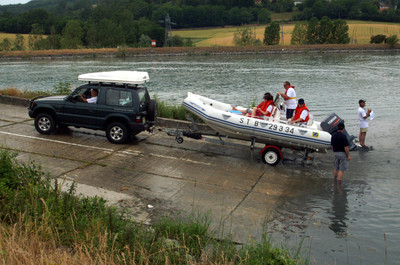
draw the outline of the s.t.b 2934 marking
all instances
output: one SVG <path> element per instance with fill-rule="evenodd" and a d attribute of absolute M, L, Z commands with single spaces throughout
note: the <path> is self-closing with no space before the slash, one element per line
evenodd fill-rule
<path fill-rule="evenodd" d="M 263 127 L 265 127 L 269 130 L 271 130 L 288 133 L 294 134 L 294 128 L 288 127 L 290 126 L 278 125 L 278 124 L 262 122 Z M 254 125 L 252 126 L 259 127 L 261 123 L 261 122 L 253 119 L 245 118 L 240 118 L 240 123 L 248 125 Z M 251 124 L 252 123 L 254 124 Z"/>

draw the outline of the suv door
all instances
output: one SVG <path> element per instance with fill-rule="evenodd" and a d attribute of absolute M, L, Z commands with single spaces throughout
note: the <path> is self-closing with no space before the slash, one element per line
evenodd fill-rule
<path fill-rule="evenodd" d="M 99 99 L 101 98 L 102 90 L 97 86 L 86 85 L 76 89 L 71 95 L 67 98 L 63 107 L 58 114 L 60 121 L 66 125 L 70 125 L 95 129 L 100 127 L 100 122 L 98 118 L 98 113 Z M 99 89 L 98 99 L 96 103 L 88 103 L 82 101 L 79 95 L 81 94 L 85 97 L 90 97 L 90 89 Z"/>
<path fill-rule="evenodd" d="M 108 118 L 114 117 L 118 117 L 123 118 L 131 122 L 135 120 L 135 116 L 139 109 L 139 101 L 136 94 L 135 90 L 131 89 L 122 88 L 116 87 L 108 87 L 105 92 L 105 101 L 101 108 L 98 109 L 98 116 L 104 126 Z"/>

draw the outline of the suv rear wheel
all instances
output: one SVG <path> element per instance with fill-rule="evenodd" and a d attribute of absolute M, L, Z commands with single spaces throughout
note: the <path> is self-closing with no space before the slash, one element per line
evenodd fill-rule
<path fill-rule="evenodd" d="M 42 134 L 51 134 L 55 131 L 56 127 L 56 124 L 54 119 L 50 114 L 44 113 L 39 113 L 35 118 L 35 127 L 38 132 Z"/>
<path fill-rule="evenodd" d="M 111 122 L 107 127 L 106 131 L 106 135 L 109 141 L 113 143 L 120 144 L 126 143 L 126 142 L 128 139 L 128 135 L 129 133 L 127 128 L 123 123 L 119 122 Z"/>

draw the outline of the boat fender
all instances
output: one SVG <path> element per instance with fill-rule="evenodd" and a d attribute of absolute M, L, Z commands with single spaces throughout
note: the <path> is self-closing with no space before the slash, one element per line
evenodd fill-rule
<path fill-rule="evenodd" d="M 281 151 L 279 147 L 272 145 L 267 145 L 260 151 L 260 155 L 262 155 L 265 149 L 269 148 L 273 148 L 277 150 L 279 154 L 281 159 L 283 158 L 282 152 Z"/>

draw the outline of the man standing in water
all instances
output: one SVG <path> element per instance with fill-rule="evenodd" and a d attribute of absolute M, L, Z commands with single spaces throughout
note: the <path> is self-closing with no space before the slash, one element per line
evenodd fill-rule
<path fill-rule="evenodd" d="M 277 95 L 279 95 L 283 97 L 284 99 L 284 103 L 286 106 L 286 118 L 288 119 L 292 118 L 295 110 L 297 106 L 296 101 L 296 94 L 295 87 L 290 85 L 291 84 L 287 81 L 285 81 L 283 85 L 285 89 L 286 89 L 284 93 L 282 92 L 278 92 Z"/>
<path fill-rule="evenodd" d="M 343 134 L 345 128 L 344 123 L 339 123 L 338 126 L 338 131 L 332 135 L 331 140 L 331 147 L 333 151 L 335 156 L 334 165 L 334 178 L 338 180 L 338 184 L 341 184 L 342 179 L 344 172 L 344 171 L 348 169 L 348 162 L 351 158 L 349 152 L 349 144 L 347 138 L 345 134 Z"/>
<path fill-rule="evenodd" d="M 359 102 L 358 114 L 359 122 L 360 132 L 359 136 L 360 144 L 362 147 L 362 149 L 368 151 L 368 147 L 365 144 L 366 132 L 367 134 L 368 128 L 368 118 L 370 117 L 371 113 L 371 109 L 368 109 L 367 111 L 364 109 L 365 105 L 365 100 L 360 99 Z"/>

